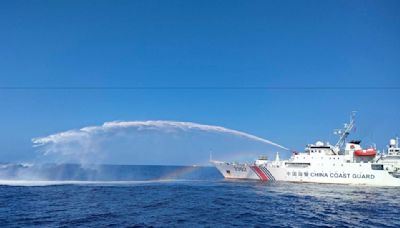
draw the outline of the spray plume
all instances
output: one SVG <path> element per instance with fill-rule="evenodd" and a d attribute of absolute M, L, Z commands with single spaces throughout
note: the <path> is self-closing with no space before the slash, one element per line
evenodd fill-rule
<path fill-rule="evenodd" d="M 260 142 L 272 145 L 283 149 L 288 150 L 286 147 L 265 139 L 243 132 L 226 128 L 219 126 L 207 125 L 190 122 L 165 121 L 159 120 L 155 121 L 137 121 L 121 122 L 117 121 L 104 123 L 102 126 L 95 126 L 85 127 L 78 130 L 71 130 L 43 137 L 31 139 L 35 146 L 43 146 L 51 144 L 63 143 L 78 139 L 84 139 L 80 141 L 83 141 L 94 134 L 111 132 L 119 129 L 130 128 L 141 130 L 163 130 L 167 131 L 176 130 L 186 131 L 193 130 L 197 130 L 218 133 L 224 133 Z"/>
<path fill-rule="evenodd" d="M 198 131 L 230 135 L 259 142 L 282 149 L 287 150 L 285 147 L 270 141 L 247 133 L 218 126 L 200 124 L 191 122 L 184 122 L 155 120 L 153 121 L 132 121 L 122 122 L 118 121 L 110 122 L 106 122 L 100 126 L 90 126 L 58 133 L 47 136 L 32 139 L 33 146 L 37 147 L 42 156 L 38 157 L 38 161 L 45 162 L 67 163 L 92 164 L 108 163 L 117 164 L 130 164 L 134 163 L 141 164 L 174 164 L 186 154 L 182 148 L 188 145 L 185 141 L 181 142 L 174 147 L 171 141 L 163 141 L 164 138 L 153 137 L 154 140 L 146 141 L 146 136 L 148 139 L 148 133 L 168 133 L 185 132 L 190 133 Z M 189 157 L 178 163 L 186 162 L 190 164 L 196 163 L 201 160 L 204 155 L 204 153 L 194 153 Z M 194 144 L 196 151 L 205 151 L 203 144 L 198 145 Z M 171 146 L 175 148 L 168 153 L 160 152 L 167 148 L 171 148 Z M 136 134 L 144 132 L 143 136 Z"/>

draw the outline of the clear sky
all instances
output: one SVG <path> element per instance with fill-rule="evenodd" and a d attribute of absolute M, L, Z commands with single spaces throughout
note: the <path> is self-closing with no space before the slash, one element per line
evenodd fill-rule
<path fill-rule="evenodd" d="M 358 110 L 358 126 L 356 136 L 364 140 L 367 147 L 374 141 L 382 149 L 390 138 L 400 133 L 400 89 L 324 89 L 320 87 L 400 87 L 400 1 L 375 0 L 313 1 L 171 1 L 88 1 L 0 1 L 0 112 L 0 161 L 9 162 L 30 160 L 35 154 L 31 138 L 115 120 L 176 120 L 218 125 L 251 133 L 299 150 L 318 139 L 335 141 L 331 130 L 340 127 L 347 120 L 352 110 Z M 9 89 L 15 87 L 122 87 L 181 87 L 187 89 L 154 89 L 146 90 L 100 89 L 96 90 L 74 89 Z M 186 87 L 294 87 L 295 89 L 192 89 Z M 298 87 L 313 87 L 321 89 L 302 89 Z M 183 163 L 180 159 L 169 162 Z"/>

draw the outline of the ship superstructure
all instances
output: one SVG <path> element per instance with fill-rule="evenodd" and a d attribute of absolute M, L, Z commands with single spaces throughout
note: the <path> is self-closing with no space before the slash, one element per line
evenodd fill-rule
<path fill-rule="evenodd" d="M 394 146 L 392 140 L 387 155 L 377 156 L 377 150 L 374 148 L 363 149 L 359 140 L 346 141 L 355 124 L 355 117 L 353 112 L 349 123 L 345 124 L 343 129 L 334 131 L 339 137 L 338 142 L 334 145 L 319 141 L 314 144 L 308 144 L 303 152 L 293 152 L 292 156 L 287 160 L 280 160 L 278 152 L 275 160 L 269 160 L 265 157 L 261 157 L 252 164 L 244 163 L 235 163 L 212 161 L 212 162 L 225 178 L 242 179 L 252 179 L 266 181 L 312 182 L 319 183 L 356 184 L 386 186 L 400 186 L 400 179 L 397 174 L 400 169 L 400 153 L 398 149 L 398 140 Z"/>
<path fill-rule="evenodd" d="M 388 147 L 385 153 L 381 154 L 379 158 L 377 158 L 377 162 L 384 165 L 384 169 L 386 170 L 394 176 L 399 177 L 400 177 L 400 157 L 399 138 L 397 137 L 394 139 L 390 139 Z"/>

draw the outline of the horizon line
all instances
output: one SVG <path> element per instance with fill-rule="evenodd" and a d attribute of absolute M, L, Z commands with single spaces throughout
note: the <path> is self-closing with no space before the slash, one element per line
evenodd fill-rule
<path fill-rule="evenodd" d="M 351 87 L 343 86 L 0 86 L 0 90 L 400 90 L 400 86 L 349 86 Z"/>

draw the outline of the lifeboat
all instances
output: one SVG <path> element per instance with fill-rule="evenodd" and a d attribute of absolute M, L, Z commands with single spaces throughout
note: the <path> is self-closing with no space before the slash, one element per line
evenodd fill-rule
<path fill-rule="evenodd" d="M 376 154 L 377 154 L 375 149 L 371 148 L 370 149 L 362 150 L 355 150 L 354 153 L 355 156 L 376 156 Z"/>

